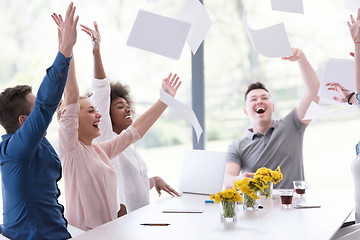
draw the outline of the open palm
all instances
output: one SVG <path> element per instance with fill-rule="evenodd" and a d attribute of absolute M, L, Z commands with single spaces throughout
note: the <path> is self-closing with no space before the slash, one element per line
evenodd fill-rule
<path fill-rule="evenodd" d="M 350 15 L 350 20 L 351 22 L 348 21 L 347 24 L 350 30 L 350 32 L 354 42 L 359 42 L 360 40 L 360 9 L 359 7 L 357 14 L 356 22 L 352 15 Z"/>
<path fill-rule="evenodd" d="M 173 77 L 171 72 L 168 77 L 163 80 L 162 85 L 162 90 L 163 90 L 173 97 L 175 96 L 178 89 L 181 84 L 181 81 L 179 81 L 179 77 L 175 73 Z"/>

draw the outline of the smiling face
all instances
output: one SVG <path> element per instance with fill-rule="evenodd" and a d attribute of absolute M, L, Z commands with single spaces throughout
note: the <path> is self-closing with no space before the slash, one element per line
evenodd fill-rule
<path fill-rule="evenodd" d="M 102 115 L 97 112 L 96 108 L 90 100 L 89 98 L 83 98 L 79 100 L 80 106 L 79 119 L 78 136 L 79 140 L 88 145 L 91 145 L 92 140 L 99 136 L 100 136 L 100 131 L 98 126 L 99 126 L 101 116 Z"/>
<path fill-rule="evenodd" d="M 267 91 L 263 89 L 253 89 L 247 94 L 244 111 L 247 116 L 249 116 L 252 126 L 253 124 L 254 131 L 256 127 L 257 128 L 270 127 L 272 123 L 272 114 L 274 111 L 274 104 L 273 104 L 269 95 Z"/>
<path fill-rule="evenodd" d="M 111 101 L 110 109 L 110 113 L 113 129 L 113 131 L 117 133 L 118 134 L 123 130 L 129 127 L 132 123 L 132 118 L 130 106 L 127 103 L 125 99 L 121 97 L 118 97 Z"/>

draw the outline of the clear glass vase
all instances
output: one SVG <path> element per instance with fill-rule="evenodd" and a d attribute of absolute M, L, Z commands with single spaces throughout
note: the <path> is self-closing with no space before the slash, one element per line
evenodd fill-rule
<path fill-rule="evenodd" d="M 237 213 L 237 203 L 234 201 L 226 201 L 222 200 L 220 206 L 220 213 L 221 221 L 230 222 L 234 222 L 236 221 Z"/>
<path fill-rule="evenodd" d="M 258 199 L 254 199 L 249 196 L 249 195 L 244 193 L 243 196 L 243 208 L 245 211 L 248 210 L 256 210 L 258 208 L 259 202 L 259 198 Z M 258 191 L 257 193 L 257 197 L 259 197 L 259 193 Z"/>
<path fill-rule="evenodd" d="M 261 197 L 263 197 L 268 198 L 272 196 L 273 184 L 273 182 L 268 182 L 267 184 L 269 187 L 259 192 Z"/>

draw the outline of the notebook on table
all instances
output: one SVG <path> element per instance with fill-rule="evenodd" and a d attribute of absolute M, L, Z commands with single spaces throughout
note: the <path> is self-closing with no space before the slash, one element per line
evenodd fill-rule
<path fill-rule="evenodd" d="M 222 190 L 224 174 L 225 164 L 226 152 L 222 152 L 201 150 L 185 150 L 183 155 L 183 159 L 179 182 L 179 191 L 186 193 L 207 194 L 216 193 Z"/>

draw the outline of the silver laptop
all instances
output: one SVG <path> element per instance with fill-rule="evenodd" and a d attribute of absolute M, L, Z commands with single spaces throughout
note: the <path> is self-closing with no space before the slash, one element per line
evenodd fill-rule
<path fill-rule="evenodd" d="M 226 153 L 224 152 L 211 151 L 199 150 L 184 150 L 183 160 L 182 164 L 182 168 L 180 174 L 179 187 L 179 191 L 186 193 L 209 194 L 213 193 L 215 194 L 222 190 L 224 174 Z"/>

